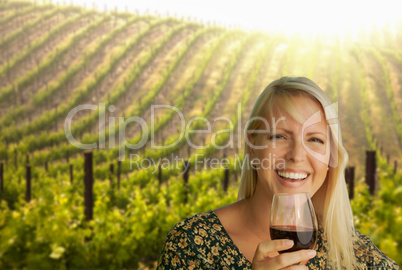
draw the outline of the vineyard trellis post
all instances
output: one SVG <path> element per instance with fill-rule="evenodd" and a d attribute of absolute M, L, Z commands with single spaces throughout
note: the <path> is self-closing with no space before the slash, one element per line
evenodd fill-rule
<path fill-rule="evenodd" d="M 188 145 L 187 150 L 187 156 L 189 160 L 191 156 L 191 150 L 190 145 Z"/>
<path fill-rule="evenodd" d="M 186 160 L 186 161 L 183 162 L 184 167 L 183 178 L 184 182 L 185 196 L 185 203 L 187 203 L 188 199 L 188 184 L 189 176 L 190 166 L 190 162 Z"/>
<path fill-rule="evenodd" d="M 26 165 L 26 202 L 30 202 L 31 198 L 31 167 L 30 165 Z"/>
<path fill-rule="evenodd" d="M 87 220 L 92 220 L 93 218 L 93 153 L 91 152 L 85 152 L 84 155 L 85 162 L 84 166 L 85 176 L 84 181 L 85 179 L 85 190 L 84 194 L 85 208 L 85 215 Z"/>
<path fill-rule="evenodd" d="M 230 168 L 226 167 L 224 169 L 224 175 L 223 188 L 224 192 L 228 192 L 227 191 L 229 184 L 229 169 Z"/>
<path fill-rule="evenodd" d="M 394 176 L 396 174 L 397 170 L 397 160 L 394 160 Z"/>
<path fill-rule="evenodd" d="M 4 164 L 2 161 L 0 164 L 0 189 L 2 193 L 4 190 Z"/>
<path fill-rule="evenodd" d="M 355 171 L 355 167 L 351 166 L 353 167 L 347 167 L 345 170 L 345 178 L 347 185 L 348 183 L 349 189 L 349 199 L 353 199 L 354 197 L 354 185 Z"/>
<path fill-rule="evenodd" d="M 118 160 L 117 167 L 117 184 L 118 190 L 120 189 L 120 185 L 121 171 L 121 162 L 122 161 Z"/>
<path fill-rule="evenodd" d="M 73 164 L 70 164 L 69 167 L 70 179 L 70 183 L 72 186 L 73 182 Z"/>
<path fill-rule="evenodd" d="M 162 169 L 160 163 L 158 166 L 158 178 L 159 186 L 161 186 L 162 182 Z"/>
<path fill-rule="evenodd" d="M 369 188 L 369 191 L 371 195 L 374 195 L 375 189 L 375 184 L 376 164 L 376 151 L 372 151 L 368 150 L 366 152 L 366 165 L 365 180 Z"/>
<path fill-rule="evenodd" d="M 112 162 L 109 166 L 110 176 L 109 175 L 110 185 L 111 189 L 113 189 L 113 181 L 114 169 L 114 165 Z"/>

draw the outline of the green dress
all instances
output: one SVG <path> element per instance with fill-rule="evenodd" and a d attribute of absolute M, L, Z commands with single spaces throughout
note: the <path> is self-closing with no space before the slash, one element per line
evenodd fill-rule
<path fill-rule="evenodd" d="M 245 256 L 241 253 L 228 234 L 213 211 L 208 211 L 188 218 L 175 225 L 169 232 L 160 256 L 157 268 L 158 270 L 167 269 L 252 269 L 252 265 Z M 358 236 L 362 241 L 354 246 L 356 256 L 363 269 L 399 269 L 398 265 L 381 252 L 372 242 L 368 237 L 357 232 Z M 319 231 L 317 244 L 317 255 L 307 263 L 308 269 L 327 269 L 327 260 L 326 255 L 327 245 L 324 232 L 321 228 Z"/>

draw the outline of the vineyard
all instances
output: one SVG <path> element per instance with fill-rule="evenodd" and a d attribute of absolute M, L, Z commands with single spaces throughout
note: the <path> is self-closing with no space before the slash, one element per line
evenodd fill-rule
<path fill-rule="evenodd" d="M 201 23 L 192 18 L 178 18 L 166 15 L 95 10 L 71 5 L 38 4 L 22 1 L 0 1 L 0 269 L 59 269 L 107 268 L 136 269 L 154 266 L 169 229 L 183 218 L 228 204 L 236 201 L 243 151 L 242 134 L 253 105 L 260 93 L 268 83 L 283 76 L 305 76 L 316 82 L 338 106 L 343 142 L 349 154 L 349 165 L 355 168 L 354 197 L 351 201 L 357 229 L 369 236 L 384 253 L 401 265 L 402 239 L 402 81 L 402 34 L 387 27 L 335 36 L 295 36 L 245 31 L 213 22 Z M 375 191 L 372 195 L 365 181 L 366 150 L 375 151 L 376 164 Z M 89 185 L 92 191 L 87 197 Z"/>

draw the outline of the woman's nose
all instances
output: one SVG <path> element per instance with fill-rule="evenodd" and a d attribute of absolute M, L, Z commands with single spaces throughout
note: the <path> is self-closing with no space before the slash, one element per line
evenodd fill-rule
<path fill-rule="evenodd" d="M 286 155 L 286 158 L 294 162 L 300 162 L 305 160 L 306 159 L 306 155 L 307 153 L 305 148 L 301 141 L 293 141 L 290 146 L 288 151 Z"/>

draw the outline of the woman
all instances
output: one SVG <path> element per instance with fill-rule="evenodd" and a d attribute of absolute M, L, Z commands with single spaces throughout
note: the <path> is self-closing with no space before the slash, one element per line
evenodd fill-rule
<path fill-rule="evenodd" d="M 315 83 L 308 79 L 285 77 L 271 83 L 260 95 L 251 113 L 245 132 L 245 146 L 240 187 L 236 203 L 211 211 L 196 215 L 180 222 L 169 232 L 158 265 L 158 269 L 366 269 L 370 266 L 380 269 L 400 269 L 397 265 L 376 248 L 369 238 L 356 231 L 353 226 L 353 218 L 344 177 L 344 171 L 348 157 L 342 143 L 335 109 L 326 95 Z M 297 193 L 308 192 L 312 198 L 320 228 L 316 250 L 303 250 L 279 254 L 278 251 L 291 248 L 294 242 L 285 240 L 271 240 L 269 230 L 272 198 L 274 193 Z"/>

